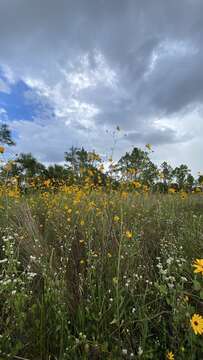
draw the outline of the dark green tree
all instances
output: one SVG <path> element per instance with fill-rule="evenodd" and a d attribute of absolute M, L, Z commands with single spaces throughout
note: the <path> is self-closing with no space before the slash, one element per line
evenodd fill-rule
<path fill-rule="evenodd" d="M 187 184 L 187 178 L 190 173 L 190 170 L 187 165 L 183 164 L 179 165 L 181 166 L 175 168 L 173 171 L 173 176 L 175 177 L 177 185 L 179 190 L 184 189 Z"/>
<path fill-rule="evenodd" d="M 56 164 L 48 166 L 48 167 L 45 173 L 47 179 L 52 179 L 60 181 L 68 179 L 70 172 L 64 166 Z"/>
<path fill-rule="evenodd" d="M 19 156 L 15 161 L 16 164 L 21 174 L 22 175 L 27 178 L 41 177 L 45 177 L 44 176 L 46 172 L 46 167 L 35 159 L 32 155 L 31 153 L 25 154 L 23 153 L 19 155 Z"/>
<path fill-rule="evenodd" d="M 161 173 L 161 177 L 163 182 L 163 188 L 162 186 L 163 191 L 167 192 L 167 191 L 171 184 L 173 179 L 174 174 L 173 173 L 173 169 L 165 160 L 160 166 Z"/>
<path fill-rule="evenodd" d="M 122 177 L 123 177 L 127 180 L 135 180 L 140 181 L 147 185 L 153 184 L 158 175 L 157 168 L 152 162 L 149 157 L 149 155 L 147 151 L 143 151 L 143 150 L 136 147 L 135 146 L 131 153 L 127 153 L 123 156 L 121 158 L 118 162 L 117 164 L 116 171 L 121 173 Z"/>
<path fill-rule="evenodd" d="M 7 124 L 1 124 L 0 127 L 0 142 L 1 144 L 5 144 L 10 146 L 15 145 L 15 143 L 12 138 L 10 129 L 9 128 Z"/>
<path fill-rule="evenodd" d="M 186 180 L 186 187 L 187 191 L 192 191 L 193 188 L 195 184 L 195 178 L 192 176 L 194 175 L 188 174 Z"/>

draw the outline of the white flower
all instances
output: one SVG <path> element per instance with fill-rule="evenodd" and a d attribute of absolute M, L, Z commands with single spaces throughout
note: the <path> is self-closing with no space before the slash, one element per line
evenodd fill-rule
<path fill-rule="evenodd" d="M 141 346 L 139 346 L 138 351 L 138 356 L 141 356 L 143 353 L 143 348 L 142 350 Z"/>
<path fill-rule="evenodd" d="M 31 261 L 36 261 L 36 257 L 31 255 L 30 258 Z"/>
<path fill-rule="evenodd" d="M 127 349 L 122 349 L 122 353 L 123 355 L 127 355 Z"/>

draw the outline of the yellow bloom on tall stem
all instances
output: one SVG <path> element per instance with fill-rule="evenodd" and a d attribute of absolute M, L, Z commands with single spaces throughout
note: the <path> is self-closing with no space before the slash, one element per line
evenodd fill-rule
<path fill-rule="evenodd" d="M 127 230 L 126 233 L 126 237 L 130 239 L 130 237 L 131 239 L 133 235 L 131 231 Z"/>
<path fill-rule="evenodd" d="M 196 259 L 193 264 L 193 267 L 195 267 L 194 272 L 195 273 L 202 273 L 203 275 L 203 259 Z"/>
<path fill-rule="evenodd" d="M 168 351 L 166 355 L 166 359 L 168 360 L 172 360 L 176 359 L 174 357 L 174 355 L 171 350 L 170 352 Z"/>
<path fill-rule="evenodd" d="M 121 219 L 116 215 L 114 217 L 114 221 L 117 222 Z"/>
<path fill-rule="evenodd" d="M 194 314 L 192 317 L 192 319 L 190 321 L 191 326 L 193 330 L 196 335 L 201 334 L 199 335 L 203 334 L 203 318 L 202 316 L 198 314 Z"/>

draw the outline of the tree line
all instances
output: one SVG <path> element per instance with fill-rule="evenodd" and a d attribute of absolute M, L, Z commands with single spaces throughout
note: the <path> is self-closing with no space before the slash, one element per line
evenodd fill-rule
<path fill-rule="evenodd" d="M 103 161 L 99 154 L 94 151 L 90 152 L 82 147 L 73 147 L 64 154 L 64 165 L 57 164 L 46 166 L 40 162 L 30 153 L 26 154 L 22 153 L 16 156 L 15 160 L 9 160 L 1 165 L 0 174 L 1 183 L 16 178 L 20 188 L 26 187 L 30 182 L 37 184 L 44 182 L 51 181 L 56 184 L 65 183 L 69 185 L 76 184 L 81 185 L 90 184 L 89 180 L 91 179 L 91 185 L 104 186 L 110 185 L 115 188 L 123 184 L 128 187 L 137 188 L 144 186 L 153 191 L 166 192 L 170 189 L 177 191 L 183 190 L 189 192 L 195 189 L 201 190 L 203 183 L 203 175 L 199 175 L 196 180 L 187 165 L 183 164 L 174 168 L 165 161 L 159 167 L 153 163 L 150 158 L 151 152 L 151 146 L 148 144 L 143 150 L 135 146 L 131 152 L 126 152 L 116 163 L 111 158 L 107 161 Z M 0 152 L 4 152 L 4 145 L 13 146 L 16 145 L 12 138 L 10 130 L 5 123 L 0 126 Z"/>

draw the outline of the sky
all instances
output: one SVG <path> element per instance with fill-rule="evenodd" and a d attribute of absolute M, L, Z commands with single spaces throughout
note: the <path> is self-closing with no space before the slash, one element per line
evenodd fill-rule
<path fill-rule="evenodd" d="M 197 0 L 50 0 L 0 0 L 0 122 L 9 124 L 17 144 L 14 153 L 31 152 L 40 161 L 45 163 L 62 162 L 66 151 L 72 146 L 83 146 L 88 150 L 99 152 L 104 158 L 109 156 L 112 152 L 115 160 L 135 146 L 143 148 L 148 143 L 152 144 L 153 150 L 152 160 L 158 164 L 166 160 L 174 166 L 186 163 L 195 175 L 198 171 L 203 172 L 203 69 L 203 0 Z M 120 131 L 116 131 L 116 126 L 120 126 Z"/>

